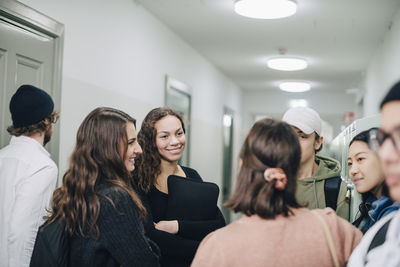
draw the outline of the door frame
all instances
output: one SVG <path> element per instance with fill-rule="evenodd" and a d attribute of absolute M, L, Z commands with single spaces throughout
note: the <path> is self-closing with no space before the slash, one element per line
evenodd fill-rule
<path fill-rule="evenodd" d="M 51 89 L 50 91 L 55 105 L 55 109 L 59 112 L 61 111 L 61 87 L 63 50 L 64 36 L 64 25 L 53 19 L 41 13 L 22 3 L 11 0 L 0 0 L 0 19 L 15 26 L 40 35 L 45 35 L 54 39 L 55 47 L 54 56 L 53 79 L 51 83 Z M 58 165 L 59 160 L 60 128 L 59 124 L 53 128 L 52 142 L 49 143 L 49 150 L 52 157 Z"/>
<path fill-rule="evenodd" d="M 235 114 L 234 110 L 231 109 L 224 105 L 223 113 L 222 130 L 223 135 L 222 138 L 223 144 L 222 155 L 223 161 L 222 166 L 223 164 L 222 175 L 222 196 L 221 198 L 223 202 L 226 202 L 229 198 L 231 194 L 233 181 L 232 177 L 233 171 L 233 162 L 234 136 Z M 226 115 L 231 117 L 229 128 L 229 154 L 226 154 L 226 142 L 225 133 L 226 127 L 224 119 Z M 224 216 L 227 223 L 230 223 L 231 219 L 231 212 L 227 207 L 223 206 L 222 208 L 222 212 Z"/>

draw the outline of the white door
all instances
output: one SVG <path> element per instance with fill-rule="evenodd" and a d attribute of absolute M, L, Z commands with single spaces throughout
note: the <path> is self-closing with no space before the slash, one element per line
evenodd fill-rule
<path fill-rule="evenodd" d="M 0 148 L 8 144 L 11 137 L 5 129 L 12 124 L 9 109 L 9 104 L 11 97 L 21 84 L 30 84 L 46 90 L 53 97 L 56 108 L 59 112 L 60 104 L 60 91 L 59 78 L 61 75 L 61 68 L 58 67 L 60 63 L 60 42 L 59 37 L 46 29 L 32 25 L 32 20 L 29 16 L 36 19 L 35 15 L 39 14 L 49 20 L 49 18 L 25 6 L 20 5 L 17 3 L 6 2 L 0 4 L 0 113 Z M 55 160 L 58 161 L 59 135 L 58 125 L 55 126 L 53 138 L 46 148 L 49 150 Z M 20 12 L 23 19 L 16 17 L 14 12 Z M 13 9 L 12 16 L 10 9 Z M 24 16 L 28 13 L 28 17 Z"/>

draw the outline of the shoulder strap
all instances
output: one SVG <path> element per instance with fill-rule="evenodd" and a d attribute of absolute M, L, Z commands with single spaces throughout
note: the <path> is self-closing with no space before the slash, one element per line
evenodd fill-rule
<path fill-rule="evenodd" d="M 338 176 L 339 177 L 335 177 L 327 179 L 326 178 L 324 185 L 325 199 L 326 207 L 329 207 L 336 211 L 337 205 L 337 201 L 340 189 L 341 181 L 342 181 L 340 177 Z"/>
<path fill-rule="evenodd" d="M 311 212 L 317 217 L 321 224 L 324 230 L 326 239 L 328 244 L 329 249 L 332 257 L 333 262 L 335 267 L 339 267 L 340 266 L 333 240 L 331 233 L 327 224 L 323 218 L 317 211 L 318 210 L 312 210 Z"/>
<path fill-rule="evenodd" d="M 375 235 L 368 249 L 367 253 L 371 250 L 381 245 L 385 242 L 386 236 L 387 231 L 390 223 L 392 219 L 390 219 L 381 227 Z"/>
<path fill-rule="evenodd" d="M 191 178 L 195 180 L 201 181 L 203 180 L 196 170 L 193 169 L 188 167 L 182 166 L 181 167 L 182 169 L 188 178 Z"/>

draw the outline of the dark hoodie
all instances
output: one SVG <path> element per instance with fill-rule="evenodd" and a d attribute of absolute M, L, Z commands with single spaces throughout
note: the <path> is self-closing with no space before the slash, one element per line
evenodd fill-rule
<path fill-rule="evenodd" d="M 317 170 L 312 177 L 308 177 L 303 179 L 297 179 L 297 186 L 296 197 L 300 205 L 306 205 L 309 209 L 324 208 L 326 207 L 325 196 L 325 192 L 324 187 L 326 179 L 336 177 L 340 177 L 340 173 L 341 169 L 340 163 L 334 159 L 326 157 L 320 156 L 316 156 L 315 160 L 318 165 L 318 169 Z M 336 211 L 337 215 L 347 220 L 349 219 L 349 203 L 345 200 L 347 188 L 346 183 L 342 181 L 337 201 L 337 207 Z"/>

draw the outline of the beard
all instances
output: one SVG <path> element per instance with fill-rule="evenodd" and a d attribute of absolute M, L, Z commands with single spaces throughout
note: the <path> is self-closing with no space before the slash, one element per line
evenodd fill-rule
<path fill-rule="evenodd" d="M 52 132 L 52 130 L 50 126 L 45 132 L 44 135 L 43 146 L 44 146 L 51 140 Z"/>

